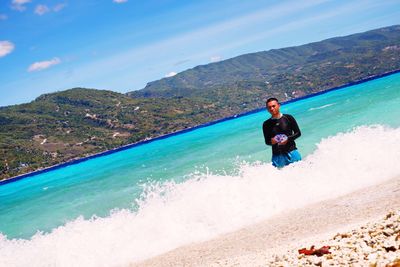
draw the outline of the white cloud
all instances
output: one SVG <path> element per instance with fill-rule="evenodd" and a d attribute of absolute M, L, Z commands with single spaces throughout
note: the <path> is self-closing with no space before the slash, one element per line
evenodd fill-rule
<path fill-rule="evenodd" d="M 4 14 L 0 14 L 0 20 L 5 20 L 9 17 L 8 16 Z"/>
<path fill-rule="evenodd" d="M 36 14 L 40 15 L 40 16 L 45 14 L 49 12 L 58 12 L 65 8 L 66 6 L 66 4 L 64 3 L 60 3 L 51 8 L 50 8 L 46 5 L 41 4 L 36 6 L 35 11 Z"/>
<path fill-rule="evenodd" d="M 31 0 L 12 0 L 12 4 L 16 4 L 21 5 L 31 2 Z"/>
<path fill-rule="evenodd" d="M 183 59 L 185 60 L 181 60 L 179 61 L 174 63 L 173 65 L 176 66 L 184 64 L 190 61 L 190 59 Z"/>
<path fill-rule="evenodd" d="M 118 3 L 119 4 L 127 2 L 129 0 L 113 0 L 114 3 Z"/>
<path fill-rule="evenodd" d="M 15 47 L 13 43 L 8 41 L 0 41 L 0 57 L 2 57 L 10 53 L 14 50 L 14 46 Z"/>
<path fill-rule="evenodd" d="M 210 58 L 210 62 L 214 63 L 215 62 L 221 61 L 221 56 L 213 56 Z"/>
<path fill-rule="evenodd" d="M 41 15 L 45 15 L 44 14 L 49 12 L 51 10 L 45 5 L 39 4 L 41 5 L 37 5 L 34 12 L 37 14 L 41 16 Z"/>
<path fill-rule="evenodd" d="M 25 4 L 29 3 L 32 1 L 30 0 L 12 0 L 12 3 L 11 8 L 19 11 L 24 11 L 26 9 Z"/>
<path fill-rule="evenodd" d="M 58 12 L 65 8 L 65 7 L 68 5 L 64 3 L 60 3 L 58 4 L 55 6 L 54 6 L 53 10 L 54 12 Z"/>
<path fill-rule="evenodd" d="M 61 60 L 57 57 L 47 61 L 36 62 L 30 65 L 28 69 L 29 72 L 38 71 L 40 71 L 46 69 L 50 67 L 58 64 L 61 63 Z"/>
<path fill-rule="evenodd" d="M 31 2 L 31 0 L 12 0 L 12 5 L 23 5 Z"/>
<path fill-rule="evenodd" d="M 166 78 L 175 76 L 177 73 L 175 72 L 171 72 L 165 75 Z"/>

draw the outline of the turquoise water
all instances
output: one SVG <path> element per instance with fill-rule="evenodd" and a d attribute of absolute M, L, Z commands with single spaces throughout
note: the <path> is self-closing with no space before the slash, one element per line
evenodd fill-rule
<path fill-rule="evenodd" d="M 117 153 L 94 159 L 12 183 L 0 186 L 0 232 L 9 238 L 30 238 L 38 231 L 48 232 L 73 220 L 80 216 L 87 219 L 93 216 L 107 217 L 113 209 L 124 209 L 137 210 L 138 204 L 135 200 L 140 198 L 145 184 L 151 182 L 175 181 L 181 183 L 199 173 L 210 173 L 222 175 L 235 175 L 241 171 L 241 163 L 270 162 L 270 148 L 265 146 L 261 129 L 262 122 L 270 115 L 265 111 L 231 120 L 183 134 L 160 140 Z M 304 157 L 313 153 L 321 139 L 352 130 L 355 126 L 378 124 L 385 125 L 395 128 L 400 127 L 400 73 L 285 105 L 281 111 L 294 115 L 298 122 L 302 131 L 302 136 L 297 142 L 300 151 Z"/>

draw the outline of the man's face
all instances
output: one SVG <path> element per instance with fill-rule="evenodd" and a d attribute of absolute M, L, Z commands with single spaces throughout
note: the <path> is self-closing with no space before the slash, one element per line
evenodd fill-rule
<path fill-rule="evenodd" d="M 280 110 L 280 104 L 276 101 L 274 100 L 267 103 L 267 109 L 269 113 L 273 116 L 275 116 L 279 115 L 280 111 L 279 108 Z"/>

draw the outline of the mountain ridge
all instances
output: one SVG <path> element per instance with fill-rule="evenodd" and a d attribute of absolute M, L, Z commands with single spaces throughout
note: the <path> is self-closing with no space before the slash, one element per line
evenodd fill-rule
<path fill-rule="evenodd" d="M 199 66 L 182 72 L 172 77 L 165 78 L 148 83 L 144 89 L 126 93 L 131 96 L 150 97 L 191 96 L 191 91 L 220 89 L 231 86 L 237 83 L 247 83 L 248 86 L 238 86 L 239 88 L 248 89 L 252 83 L 260 87 L 260 83 L 281 81 L 281 76 L 288 76 L 295 78 L 298 84 L 288 84 L 287 86 L 298 88 L 301 92 L 295 92 L 294 97 L 313 91 L 312 89 L 318 87 L 322 90 L 360 79 L 366 76 L 380 74 L 371 70 L 371 73 L 354 73 L 350 76 L 340 80 L 323 83 L 315 83 L 311 80 L 305 80 L 310 84 L 301 84 L 303 76 L 307 76 L 312 69 L 305 69 L 308 65 L 318 63 L 326 63 L 319 66 L 323 69 L 327 69 L 328 65 L 337 65 L 342 68 L 342 72 L 352 70 L 352 65 L 363 64 L 357 58 L 343 57 L 350 53 L 367 56 L 365 53 L 378 52 L 373 50 L 383 49 L 399 43 L 398 33 L 400 25 L 387 27 L 347 36 L 330 38 L 322 41 L 302 45 L 246 54 L 222 61 Z M 389 66 L 384 70 L 388 71 L 398 68 L 399 64 L 395 60 L 396 66 Z M 386 62 L 375 61 L 383 68 Z M 392 42 L 388 42 L 388 38 L 392 38 Z M 266 86 L 266 90 L 274 88 Z M 396 35 L 395 39 L 391 35 Z M 295 75 L 290 75 L 292 71 Z M 386 52 L 390 52 L 389 48 Z"/>

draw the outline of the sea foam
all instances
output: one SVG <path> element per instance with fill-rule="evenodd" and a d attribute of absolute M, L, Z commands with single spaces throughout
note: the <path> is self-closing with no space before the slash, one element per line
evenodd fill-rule
<path fill-rule="evenodd" d="M 238 176 L 203 174 L 197 174 L 187 181 L 180 183 L 147 184 L 141 198 L 133 201 L 139 203 L 139 209 L 135 212 L 128 210 L 115 210 L 106 218 L 93 217 L 89 220 L 79 218 L 55 229 L 50 233 L 38 233 L 28 240 L 20 239 L 9 239 L 0 233 L 0 266 L 119 266 L 151 257 L 189 243 L 203 241 L 260 221 L 286 210 L 298 208 L 308 204 L 335 197 L 397 177 L 400 173 L 400 128 L 395 129 L 382 126 L 361 126 L 350 132 L 338 134 L 324 139 L 319 142 L 316 150 L 302 161 L 279 170 L 266 163 L 242 164 Z"/>

